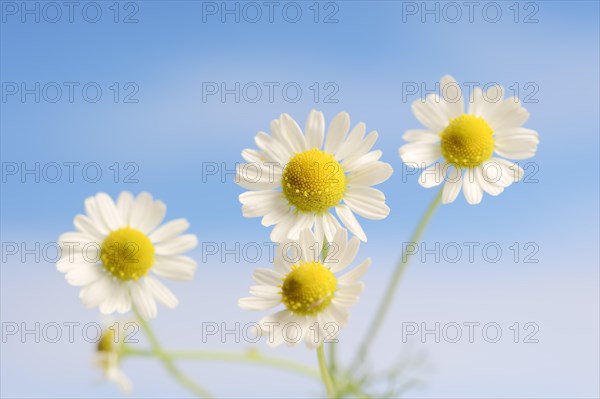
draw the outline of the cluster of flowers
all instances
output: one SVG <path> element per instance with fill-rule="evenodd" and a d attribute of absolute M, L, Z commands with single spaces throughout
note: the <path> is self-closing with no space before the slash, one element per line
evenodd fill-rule
<path fill-rule="evenodd" d="M 366 134 L 366 124 L 359 123 L 351 129 L 349 114 L 342 112 L 335 116 L 327 128 L 323 113 L 312 110 L 303 129 L 286 113 L 271 122 L 271 134 L 260 132 L 254 137 L 258 149 L 246 149 L 241 153 L 245 161 L 260 167 L 252 169 L 240 167 L 237 182 L 248 191 L 239 196 L 244 217 L 262 217 L 262 226 L 273 226 L 270 239 L 281 244 L 293 242 L 301 249 L 300 260 L 291 261 L 285 250 L 278 251 L 272 268 L 259 268 L 252 274 L 256 284 L 250 288 L 251 296 L 238 300 L 241 308 L 258 312 L 281 307 L 276 312 L 261 319 L 259 324 L 273 326 L 265 329 L 269 344 L 277 346 L 284 341 L 280 328 L 291 322 L 298 323 L 301 332 L 309 332 L 311 325 L 324 326 L 331 322 L 342 328 L 347 325 L 350 307 L 357 302 L 364 287 L 360 280 L 371 264 L 370 258 L 346 272 L 354 261 L 361 241 L 365 242 L 367 237 L 355 215 L 374 220 L 385 219 L 389 213 L 384 194 L 373 187 L 387 180 L 393 173 L 392 166 L 380 160 L 383 152 L 372 149 L 378 137 L 376 130 Z M 87 243 L 97 243 L 101 249 L 100 260 L 94 264 L 87 262 L 81 252 L 59 261 L 57 267 L 72 285 L 81 286 L 80 297 L 86 307 L 98 307 L 102 314 L 125 313 L 134 307 L 145 320 L 157 315 L 157 301 L 171 309 L 177 305 L 177 298 L 156 276 L 181 281 L 192 280 L 197 264 L 193 258 L 181 255 L 198 245 L 194 234 L 184 234 L 190 224 L 183 218 L 162 224 L 166 211 L 166 205 L 145 192 L 136 197 L 124 191 L 115 201 L 104 192 L 85 199 L 85 215 L 77 215 L 73 221 L 77 231 L 63 234 L 58 241 L 81 244 L 75 248 L 84 248 Z M 402 161 L 426 168 L 418 181 L 427 188 L 443 184 L 442 203 L 453 203 L 462 189 L 468 203 L 477 204 L 482 200 L 483 192 L 495 196 L 523 176 L 523 169 L 508 159 L 519 160 L 535 156 L 539 140 L 536 132 L 522 127 L 529 115 L 516 98 L 508 98 L 496 103 L 485 102 L 481 89 L 475 89 L 467 111 L 462 97 L 449 99 L 433 94 L 412 103 L 413 114 L 426 128 L 407 131 L 403 137 L 408 143 L 398 149 Z M 123 376 L 116 372 L 116 362 L 107 357 L 105 361 L 108 376 L 123 382 Z M 324 330 L 322 334 L 308 334 L 303 341 L 313 349 L 322 343 L 313 338 L 329 336 Z M 492 164 L 500 170 L 500 178 L 489 179 L 485 171 Z M 327 256 L 330 243 L 336 246 L 336 256 Z M 455 82 L 450 76 L 441 79 L 442 86 Z"/>

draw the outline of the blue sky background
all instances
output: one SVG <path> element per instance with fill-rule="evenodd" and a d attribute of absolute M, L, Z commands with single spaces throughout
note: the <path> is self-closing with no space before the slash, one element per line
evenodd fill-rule
<path fill-rule="evenodd" d="M 442 75 L 450 73 L 460 82 L 518 84 L 521 98 L 539 88 L 526 105 L 532 116 L 526 126 L 540 132 L 541 144 L 527 175 L 530 183 L 517 183 L 498 197 L 485 196 L 481 206 L 468 206 L 462 196 L 453 204 L 439 209 L 425 235 L 426 243 L 496 242 L 504 251 L 499 263 L 486 262 L 478 250 L 473 264 L 465 256 L 457 263 L 414 258 L 371 357 L 373 369 L 384 369 L 406 352 L 426 352 L 429 366 L 420 375 L 427 384 L 409 393 L 413 397 L 595 397 L 599 395 L 598 151 L 599 113 L 599 7 L 596 1 L 561 1 L 521 2 L 516 24 L 513 2 L 498 2 L 502 15 L 496 23 L 487 22 L 482 12 L 487 2 L 476 7 L 472 24 L 464 7 L 457 23 L 403 14 L 403 9 L 417 3 L 349 1 L 337 2 L 336 23 L 322 23 L 324 16 L 336 8 L 320 2 L 319 23 L 314 23 L 313 2 L 298 2 L 303 14 L 297 23 L 286 22 L 281 12 L 285 2 L 275 9 L 273 22 L 268 21 L 265 4 L 260 22 L 252 23 L 208 15 L 204 23 L 202 1 L 144 1 L 119 4 L 119 23 L 114 22 L 113 2 L 98 2 L 103 13 L 97 23 L 85 22 L 80 11 L 89 3 L 78 3 L 72 24 L 65 13 L 55 24 L 28 16 L 21 22 L 21 2 L 2 2 L 0 79 L 3 83 L 0 121 L 3 174 L 1 197 L 2 242 L 47 243 L 71 229 L 74 215 L 83 211 L 83 198 L 103 190 L 115 196 L 122 190 L 149 191 L 168 204 L 167 218 L 187 217 L 200 241 L 227 244 L 268 241 L 269 231 L 256 219 L 243 219 L 237 197 L 242 191 L 228 175 L 225 182 L 215 176 L 202 177 L 203 163 L 223 163 L 232 170 L 243 148 L 253 147 L 253 136 L 281 113 L 288 112 L 302 125 L 311 108 L 322 109 L 328 122 L 339 111 L 348 111 L 354 123 L 362 121 L 380 133 L 376 146 L 396 171 L 380 188 L 386 194 L 392 214 L 383 222 L 360 220 L 370 240 L 361 246 L 360 258 L 373 257 L 373 266 L 366 278 L 367 289 L 340 341 L 341 360 L 348 360 L 365 330 L 399 255 L 402 241 L 406 241 L 436 191 L 420 188 L 416 175 L 404 176 L 397 152 L 403 131 L 420 126 L 409 110 L 416 94 L 403 101 L 403 83 L 415 82 L 431 89 Z M 166 348 L 194 347 L 244 349 L 252 345 L 199 341 L 202 321 L 250 323 L 262 315 L 238 310 L 236 299 L 247 294 L 252 268 L 269 263 L 266 255 L 256 264 L 208 256 L 191 284 L 169 284 L 181 301 L 176 311 L 160 308 L 155 327 Z M 99 375 L 90 363 L 94 346 L 77 336 L 75 342 L 39 343 L 10 336 L 2 346 L 2 397 L 108 397 L 121 395 L 113 385 L 96 383 Z M 3 259 L 1 270 L 1 322 L 99 322 L 98 310 L 86 310 L 53 263 L 14 256 Z M 276 370 L 229 364 L 186 364 L 183 368 L 219 396 L 306 396 L 320 393 L 320 384 Z M 497 344 L 486 343 L 479 334 L 474 343 L 400 342 L 401 322 L 498 322 L 504 335 Z M 56 183 L 3 175 L 13 162 L 31 167 L 36 163 L 98 162 L 104 175 L 97 183 L 86 182 L 77 167 L 73 183 L 64 176 Z M 123 364 L 139 397 L 188 396 L 154 361 L 132 359 Z M 202 83 L 279 82 L 273 103 L 265 96 L 255 103 L 211 96 L 203 103 Z M 65 90 L 57 103 L 7 95 L 11 83 L 79 82 L 72 104 Z M 539 324 L 538 344 L 513 343 L 510 327 L 514 322 Z M 510 245 L 536 243 L 538 263 L 526 263 L 513 261 Z M 137 103 L 114 102 L 110 86 L 116 81 L 124 95 L 127 81 L 138 85 Z M 314 364 L 314 354 L 303 348 L 269 350 L 262 342 L 259 349 Z M 82 99 L 81 86 L 94 81 L 103 89 L 101 100 L 91 104 Z M 304 92 L 298 102 L 285 101 L 280 88 L 288 82 L 297 82 Z M 136 163 L 138 184 L 124 182 L 125 163 Z M 337 84 L 336 103 L 323 103 L 327 81 Z M 118 161 L 122 173 L 116 184 L 110 165 Z M 310 87 L 316 81 L 322 89 L 316 102 Z M 121 22 L 133 10 L 138 23 Z M 536 23 L 524 23 L 526 16 L 535 11 Z M 201 246 L 192 253 L 200 261 L 203 254 Z"/>

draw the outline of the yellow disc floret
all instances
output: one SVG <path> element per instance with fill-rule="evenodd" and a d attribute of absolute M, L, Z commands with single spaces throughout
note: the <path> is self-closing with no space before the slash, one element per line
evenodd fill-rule
<path fill-rule="evenodd" d="M 284 169 L 282 183 L 283 192 L 287 200 L 300 211 L 320 213 L 338 204 L 343 198 L 346 188 L 346 177 L 340 164 L 332 155 L 315 148 L 295 155 Z"/>
<path fill-rule="evenodd" d="M 465 114 L 451 120 L 449 125 L 441 133 L 441 151 L 444 158 L 449 163 L 459 167 L 477 166 L 491 158 L 494 148 L 493 130 L 483 118 L 472 115 Z"/>
<path fill-rule="evenodd" d="M 154 257 L 155 249 L 150 240 L 145 234 L 138 230 L 129 227 L 125 227 L 111 232 L 103 242 L 101 246 L 101 251 L 100 258 L 105 269 L 115 277 L 123 281 L 136 280 L 147 274 L 154 262 Z"/>
<path fill-rule="evenodd" d="M 301 262 L 293 267 L 284 279 L 281 287 L 282 293 L 282 301 L 286 308 L 292 312 L 304 316 L 317 314 L 329 306 L 336 290 L 337 280 L 334 274 L 320 262 Z"/>

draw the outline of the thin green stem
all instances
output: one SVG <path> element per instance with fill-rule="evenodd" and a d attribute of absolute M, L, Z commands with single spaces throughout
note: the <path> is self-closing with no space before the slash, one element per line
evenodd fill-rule
<path fill-rule="evenodd" d="M 172 359 L 163 352 L 162 348 L 157 338 L 149 324 L 139 313 L 134 305 L 133 310 L 141 327 L 144 331 L 151 345 L 152 349 L 151 354 L 161 360 L 165 368 L 173 377 L 177 381 L 197 396 L 203 398 L 210 398 L 213 396 L 205 389 L 197 384 L 178 369 L 173 362 Z"/>
<path fill-rule="evenodd" d="M 335 375 L 336 369 L 336 342 L 332 342 L 328 343 L 329 355 L 329 371 L 330 375 Z M 329 249 L 329 244 L 325 236 L 323 239 L 323 247 L 321 253 L 321 261 L 325 261 L 328 255 Z"/>
<path fill-rule="evenodd" d="M 212 361 L 233 362 L 257 364 L 280 369 L 286 369 L 313 378 L 319 378 L 319 372 L 315 369 L 309 366 L 296 362 L 285 359 L 268 356 L 263 355 L 255 351 L 251 351 L 244 353 L 213 351 L 163 351 L 162 354 L 166 357 L 177 360 L 198 361 Z M 129 347 L 125 347 L 121 353 L 122 356 L 152 357 L 156 354 L 151 350 L 142 350 Z"/>
<path fill-rule="evenodd" d="M 317 350 L 317 354 L 319 366 L 321 374 L 321 377 L 326 388 L 328 398 L 335 398 L 335 388 L 333 382 L 329 373 L 325 356 L 323 343 L 321 343 Z"/>
<path fill-rule="evenodd" d="M 413 252 L 407 253 L 403 252 L 402 256 L 394 271 L 393 275 L 389 281 L 387 288 L 373 321 L 370 325 L 369 329 L 358 351 L 354 362 L 354 366 L 362 363 L 365 359 L 371 344 L 374 338 L 377 334 L 388 311 L 402 276 Z M 421 239 L 430 219 L 441 202 L 442 192 L 441 188 L 428 207 L 420 222 L 417 226 L 410 239 L 410 243 L 418 243 Z"/>
<path fill-rule="evenodd" d="M 329 371 L 332 376 L 335 376 L 336 372 L 337 365 L 336 362 L 336 343 L 334 342 L 330 342 L 332 343 L 328 343 L 329 355 Z"/>

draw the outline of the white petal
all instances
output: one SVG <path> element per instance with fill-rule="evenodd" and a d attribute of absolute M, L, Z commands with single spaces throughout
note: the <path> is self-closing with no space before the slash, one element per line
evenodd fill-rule
<path fill-rule="evenodd" d="M 405 141 L 414 142 L 426 142 L 435 143 L 440 141 L 440 135 L 428 130 L 418 129 L 412 129 L 406 131 L 402 137 Z"/>
<path fill-rule="evenodd" d="M 136 229 L 140 229 L 139 225 L 143 225 L 146 214 L 147 208 L 150 207 L 153 201 L 152 195 L 146 192 L 141 192 L 135 199 L 131 207 L 131 211 L 129 221 L 130 226 Z"/>
<path fill-rule="evenodd" d="M 463 177 L 463 192 L 466 199 L 468 203 L 472 205 L 480 203 L 483 197 L 483 191 L 476 177 L 476 172 L 474 168 L 466 168 L 465 173 Z"/>
<path fill-rule="evenodd" d="M 342 276 L 337 279 L 340 284 L 350 284 L 355 282 L 359 280 L 369 268 L 371 264 L 371 260 L 372 259 L 368 258 L 358 266 Z"/>
<path fill-rule="evenodd" d="M 335 207 L 337 215 L 345 226 L 355 235 L 362 241 L 366 243 L 367 238 L 362 228 L 353 213 L 348 206 L 342 204 Z"/>
<path fill-rule="evenodd" d="M 341 225 L 338 221 L 331 213 L 327 212 L 322 215 L 323 219 L 324 232 L 326 237 L 330 240 L 335 236 L 336 232 L 342 229 Z"/>
<path fill-rule="evenodd" d="M 253 273 L 253 279 L 259 284 L 267 285 L 276 286 L 280 285 L 284 276 L 274 270 L 265 268 L 257 268 Z"/>
<path fill-rule="evenodd" d="M 284 165 L 289 159 L 291 154 L 293 154 L 290 145 L 287 140 L 281 141 L 274 137 L 264 132 L 259 132 L 255 137 L 255 143 L 262 151 L 264 160 L 255 163 L 261 165 L 267 162 L 274 162 L 280 165 Z"/>
<path fill-rule="evenodd" d="M 158 255 L 177 255 L 188 251 L 196 247 L 198 243 L 197 237 L 192 234 L 186 234 L 167 240 L 155 245 L 155 253 Z"/>
<path fill-rule="evenodd" d="M 155 258 L 155 262 L 152 268 L 155 274 L 159 275 L 159 276 L 179 281 L 190 281 L 194 276 L 195 271 L 197 267 L 197 263 L 192 258 L 185 256 L 163 256 L 157 255 Z"/>
<path fill-rule="evenodd" d="M 249 163 L 262 163 L 264 162 L 264 158 L 263 154 L 259 151 L 254 149 L 246 149 L 242 150 L 241 155 L 244 160 Z"/>
<path fill-rule="evenodd" d="M 154 201 L 146 206 L 145 214 L 144 218 L 138 222 L 138 226 L 139 230 L 146 234 L 152 232 L 163 220 L 166 213 L 166 205 L 161 201 Z"/>
<path fill-rule="evenodd" d="M 371 131 L 362 141 L 359 147 L 352 154 L 345 158 L 343 164 L 348 165 L 352 164 L 355 160 L 363 156 L 369 152 L 372 148 L 378 138 L 378 134 L 377 131 Z"/>
<path fill-rule="evenodd" d="M 294 240 L 298 240 L 300 232 L 305 229 L 310 229 L 314 226 L 315 215 L 311 213 L 305 213 L 299 212 L 297 213 L 292 213 L 292 217 L 290 225 L 287 229 L 287 238 Z"/>
<path fill-rule="evenodd" d="M 349 174 L 348 175 L 348 184 L 352 185 L 367 186 L 371 186 L 379 184 L 387 180 L 393 173 L 392 166 L 386 163 L 378 161 L 369 164 L 366 166 Z"/>
<path fill-rule="evenodd" d="M 253 297 L 247 297 L 238 299 L 238 306 L 245 310 L 258 311 L 270 309 L 277 306 L 281 303 L 280 299 L 276 300 L 269 300 L 261 298 Z"/>
<path fill-rule="evenodd" d="M 437 95 L 432 94 L 427 96 L 425 100 L 419 99 L 414 101 L 411 107 L 414 115 L 424 126 L 435 133 L 439 133 L 445 129 L 450 121 L 451 116 L 446 103 Z"/>
<path fill-rule="evenodd" d="M 320 149 L 323 143 L 325 124 L 324 117 L 323 113 L 312 109 L 307 119 L 305 127 L 306 143 L 306 148 L 309 149 L 317 148 Z"/>
<path fill-rule="evenodd" d="M 447 180 L 443 187 L 442 196 L 442 203 L 447 204 L 452 203 L 457 197 L 461 190 L 462 186 L 462 179 L 461 175 L 456 176 L 452 179 Z"/>
<path fill-rule="evenodd" d="M 456 118 L 464 113 L 464 103 L 463 98 L 462 91 L 459 85 L 454 78 L 449 75 L 445 75 L 447 76 L 442 77 L 440 82 L 441 88 L 440 86 L 441 93 L 443 97 L 446 102 L 446 104 L 450 118 Z"/>
<path fill-rule="evenodd" d="M 278 202 L 269 213 L 266 214 L 261 220 L 261 224 L 266 227 L 268 227 L 279 223 L 291 213 L 293 212 L 289 205 L 281 193 L 281 201 Z"/>
<path fill-rule="evenodd" d="M 74 224 L 76 228 L 80 231 L 88 234 L 96 239 L 101 241 L 105 238 L 108 233 L 108 231 L 89 217 L 85 215 L 77 215 L 74 219 Z"/>
<path fill-rule="evenodd" d="M 325 141 L 324 151 L 330 154 L 335 154 L 341 146 L 348 131 L 350 124 L 350 119 L 348 113 L 344 112 L 339 112 L 333 119 L 329 127 Z"/>
<path fill-rule="evenodd" d="M 285 200 L 281 191 L 271 190 L 264 190 L 260 191 L 250 191 L 243 193 L 239 196 L 239 200 L 243 205 L 242 207 L 243 217 L 255 217 L 264 216 L 272 211 L 274 208 L 283 203 L 285 205 Z"/>
<path fill-rule="evenodd" d="M 290 209 L 288 209 L 284 216 L 280 218 L 271 232 L 270 237 L 271 241 L 276 242 L 282 242 L 288 238 L 288 233 L 291 228 L 296 220 L 296 216 L 294 212 Z"/>
<path fill-rule="evenodd" d="M 335 159 L 341 160 L 353 155 L 357 150 L 361 147 L 363 138 L 366 131 L 366 126 L 362 121 L 354 127 L 348 135 L 346 139 L 335 154 Z"/>
<path fill-rule="evenodd" d="M 281 169 L 275 165 L 270 165 L 254 163 L 250 163 L 248 164 L 240 164 L 236 165 L 236 175 L 235 182 L 240 186 L 249 190 L 268 190 L 280 187 L 281 185 Z"/>
<path fill-rule="evenodd" d="M 318 257 L 321 251 L 321 240 L 317 240 L 310 229 L 307 228 L 301 231 L 299 235 L 299 240 L 301 251 L 301 260 L 305 262 L 318 261 Z"/>
<path fill-rule="evenodd" d="M 330 323 L 334 323 L 338 327 L 333 331 L 327 331 L 325 338 L 329 340 L 335 339 L 339 333 L 339 329 L 347 326 L 349 319 L 349 312 L 346 307 L 338 306 L 336 302 L 332 300 L 332 303 L 327 310 L 328 315 L 331 321 Z"/>
<path fill-rule="evenodd" d="M 122 191 L 118 197 L 116 206 L 117 208 L 123 225 L 127 225 L 130 223 L 130 219 L 131 209 L 134 201 L 134 197 L 131 193 L 127 191 Z"/>
<path fill-rule="evenodd" d="M 116 311 L 121 314 L 131 311 L 132 300 L 131 302 L 131 296 L 129 292 L 129 288 L 124 284 L 120 284 L 118 289 L 115 294 L 115 299 L 117 307 L 116 306 Z"/>
<path fill-rule="evenodd" d="M 131 286 L 132 301 L 134 305 L 142 317 L 147 320 L 155 318 L 157 313 L 156 303 L 154 298 L 151 292 L 139 282 L 134 282 Z"/>
<path fill-rule="evenodd" d="M 431 188 L 437 186 L 443 182 L 444 182 L 446 174 L 448 170 L 448 164 L 446 163 L 439 162 L 430 166 L 422 172 L 419 178 L 419 184 L 426 188 Z"/>
<path fill-rule="evenodd" d="M 281 287 L 276 286 L 264 285 L 255 285 L 250 287 L 250 294 L 256 297 L 268 300 L 281 300 Z"/>
<path fill-rule="evenodd" d="M 283 331 L 287 323 L 291 322 L 294 318 L 292 314 L 286 309 L 271 315 L 266 316 L 259 321 L 260 326 L 261 325 L 263 334 L 268 335 L 267 345 L 275 347 L 283 343 L 285 338 L 283 334 Z"/>
<path fill-rule="evenodd" d="M 105 277 L 105 274 L 102 270 L 100 266 L 95 264 L 91 264 L 79 263 L 74 266 L 66 273 L 65 278 L 70 285 L 79 286 L 86 286 L 99 279 Z"/>
<path fill-rule="evenodd" d="M 119 228 L 123 226 L 120 215 L 114 202 L 112 198 L 107 194 L 102 192 L 97 194 L 96 199 L 96 203 L 104 221 L 106 225 L 111 231 Z"/>
<path fill-rule="evenodd" d="M 97 238 L 87 233 L 79 231 L 81 232 L 69 232 L 61 234 L 58 239 L 58 244 L 63 247 L 67 247 L 63 244 L 68 243 L 68 247 L 73 247 L 77 247 L 76 243 L 82 246 L 89 243 L 98 241 Z"/>
<path fill-rule="evenodd" d="M 73 256 L 68 255 L 61 258 L 56 264 L 57 270 L 63 273 L 67 273 L 78 268 L 90 266 L 90 262 L 84 259 L 81 255 Z"/>
<path fill-rule="evenodd" d="M 366 218 L 373 220 L 380 220 L 385 218 L 389 215 L 390 209 L 385 203 L 385 197 L 381 191 L 370 187 L 358 187 L 350 186 L 345 194 L 344 201 L 354 212 Z"/>
<path fill-rule="evenodd" d="M 95 196 L 90 196 L 84 201 L 84 205 L 86 213 L 91 220 L 94 227 L 103 235 L 108 235 L 109 230 L 105 223 L 100 210 Z"/>
<path fill-rule="evenodd" d="M 408 165 L 413 166 L 416 168 L 424 168 L 440 159 L 442 155 L 439 143 L 435 142 L 415 142 L 413 143 L 405 144 L 399 148 L 399 155 L 404 163 Z"/>
<path fill-rule="evenodd" d="M 493 105 L 486 109 L 486 115 L 484 116 L 486 120 L 495 131 L 498 131 L 510 128 L 517 128 L 523 125 L 529 119 L 529 112 L 523 107 L 521 105 L 520 101 L 516 98 L 507 98 L 505 100 Z"/>
<path fill-rule="evenodd" d="M 122 292 L 127 289 L 125 284 L 116 282 L 112 284 L 112 285 L 110 294 L 99 304 L 99 309 L 102 314 L 112 314 L 120 307 L 121 303 L 122 296 Z"/>
<path fill-rule="evenodd" d="M 499 182 L 488 179 L 487 174 L 483 171 L 482 167 L 477 167 L 476 175 L 477 181 L 483 190 L 492 196 L 496 196 L 503 192 L 504 188 L 502 184 L 497 184 Z"/>
<path fill-rule="evenodd" d="M 113 282 L 112 278 L 108 274 L 104 274 L 103 277 L 95 281 L 89 285 L 82 288 L 79 295 L 84 305 L 89 308 L 97 306 L 103 301 L 105 300 L 108 295 L 112 292 L 112 288 L 113 284 L 118 284 L 117 282 Z"/>
<path fill-rule="evenodd" d="M 360 242 L 358 237 L 353 237 L 342 250 L 337 253 L 332 254 L 326 259 L 328 267 L 330 265 L 330 270 L 334 273 L 340 272 L 349 266 L 354 260 L 357 255 L 360 246 Z"/>
<path fill-rule="evenodd" d="M 303 134 L 300 128 L 294 119 L 290 115 L 286 114 L 282 114 L 280 117 L 280 124 L 282 135 L 287 138 L 290 144 L 293 151 L 298 153 L 306 150 L 306 142 Z"/>
<path fill-rule="evenodd" d="M 163 242 L 175 237 L 179 235 L 185 231 L 189 228 L 189 223 L 186 219 L 180 218 L 168 222 L 161 226 L 150 234 L 148 237 L 155 244 Z"/>
<path fill-rule="evenodd" d="M 498 183 L 505 187 L 507 187 L 513 183 L 521 180 L 524 175 L 524 171 L 517 163 L 503 159 L 494 157 L 489 161 L 484 164 L 487 166 L 492 164 L 501 168 L 501 177 Z"/>
<path fill-rule="evenodd" d="M 517 129 L 510 129 L 495 135 L 495 151 L 500 155 L 508 158 L 520 160 L 533 157 L 536 153 L 539 140 L 537 132 L 529 129 L 521 128 Z"/>
<path fill-rule="evenodd" d="M 156 300 L 169 308 L 174 308 L 178 305 L 178 300 L 169 288 L 168 288 L 162 283 L 157 279 L 150 275 L 146 275 L 143 279 L 147 288 L 152 294 Z"/>
<path fill-rule="evenodd" d="M 352 161 L 345 160 L 341 164 L 344 170 L 349 173 L 357 172 L 363 169 L 376 162 L 380 159 L 382 155 L 382 151 L 376 150 L 368 153 L 358 158 L 352 157 Z"/>

